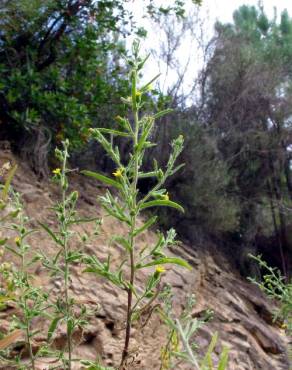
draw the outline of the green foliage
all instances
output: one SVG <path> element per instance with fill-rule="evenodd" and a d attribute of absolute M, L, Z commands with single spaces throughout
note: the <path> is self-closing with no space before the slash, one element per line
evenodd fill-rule
<path fill-rule="evenodd" d="M 214 334 L 204 357 L 200 360 L 198 355 L 196 353 L 198 349 L 196 345 L 193 341 L 193 337 L 200 328 L 209 320 L 212 313 L 208 311 L 204 320 L 195 318 L 193 318 L 191 312 L 195 302 L 194 296 L 189 297 L 186 304 L 186 307 L 179 318 L 175 318 L 172 309 L 171 295 L 167 294 L 165 301 L 165 308 L 159 310 L 162 319 L 167 326 L 169 330 L 168 340 L 166 345 L 162 348 L 161 357 L 161 363 L 160 370 L 175 369 L 181 361 L 185 362 L 193 366 L 194 369 L 199 370 L 216 370 L 211 356 L 214 350 L 218 340 L 218 333 Z M 224 347 L 219 359 L 217 370 L 223 370 L 227 368 L 228 356 L 228 349 Z"/>
<path fill-rule="evenodd" d="M 16 342 L 18 338 L 24 334 L 25 338 L 25 344 L 28 349 L 31 369 L 36 369 L 36 359 L 45 356 L 54 357 L 63 369 L 71 369 L 73 361 L 76 362 L 80 360 L 72 357 L 74 346 L 72 338 L 75 331 L 84 327 L 87 322 L 88 312 L 85 306 L 77 304 L 71 296 L 69 284 L 71 279 L 72 265 L 76 263 L 81 263 L 83 258 L 82 247 L 86 240 L 75 231 L 73 227 L 76 224 L 96 221 L 99 226 L 100 220 L 95 218 L 79 218 L 75 209 L 79 194 L 75 191 L 68 193 L 68 174 L 67 161 L 69 156 L 68 151 L 69 141 L 64 141 L 63 146 L 63 151 L 56 149 L 56 155 L 63 167 L 54 170 L 54 180 L 59 184 L 61 192 L 61 200 L 53 208 L 58 225 L 57 231 L 40 222 L 38 223 L 55 243 L 56 249 L 54 254 L 50 255 L 42 248 L 38 251 L 32 252 L 26 239 L 37 230 L 31 230 L 28 226 L 31 221 L 24 215 L 22 206 L 18 194 L 12 193 L 8 200 L 8 187 L 16 167 L 12 168 L 2 192 L 3 206 L 3 213 L 7 205 L 8 210 L 1 220 L 3 229 L 12 231 L 16 236 L 13 243 L 6 238 L 1 243 L 5 249 L 1 248 L 1 258 L 6 257 L 6 253 L 12 254 L 16 259 L 15 264 L 4 262 L 0 265 L 1 281 L 0 299 L 1 309 L 5 309 L 7 303 L 13 301 L 21 314 L 11 318 L 11 326 L 13 331 L 2 339 L 0 343 L 0 350 L 1 362 L 10 365 L 16 364 L 18 370 L 26 368 L 21 355 L 11 354 L 9 347 Z M 55 278 L 60 278 L 63 282 L 60 288 L 60 296 L 53 296 L 42 287 L 37 286 L 34 282 L 34 275 L 29 271 L 39 263 Z M 41 318 L 49 319 L 47 342 L 35 351 L 32 344 L 34 339 L 39 333 L 39 328 L 35 328 L 35 322 Z M 55 332 L 63 322 L 66 327 L 67 346 L 57 351 L 51 347 Z M 77 237 L 79 244 L 77 249 L 72 249 L 72 239 Z"/>
<path fill-rule="evenodd" d="M 185 210 L 184 214 L 160 210 L 160 221 L 163 226 L 170 224 L 179 225 L 179 233 L 190 240 L 196 240 L 196 234 L 199 230 L 216 235 L 237 230 L 239 223 L 238 217 L 239 205 L 235 197 L 230 194 L 229 188 L 232 183 L 232 175 L 227 163 L 222 160 L 218 155 L 215 140 L 211 138 L 207 130 L 202 127 L 199 122 L 195 122 L 191 114 L 187 112 L 182 114 L 178 111 L 171 114 L 170 122 L 160 120 L 158 136 L 159 142 L 157 147 L 152 150 L 151 157 L 159 154 L 163 162 L 165 161 L 165 153 L 167 153 L 166 143 L 174 137 L 180 132 L 184 133 L 185 141 L 185 147 L 179 159 L 179 163 L 184 165 L 182 170 L 175 174 L 167 183 L 171 197 L 178 200 L 183 206 Z"/>
<path fill-rule="evenodd" d="M 255 284 L 271 299 L 273 299 L 279 302 L 280 306 L 279 310 L 275 313 L 275 320 L 280 319 L 284 321 L 283 328 L 286 329 L 288 334 L 291 335 L 292 333 L 292 282 L 286 282 L 280 271 L 278 269 L 270 267 L 262 258 L 261 256 L 254 256 L 250 255 L 251 258 L 255 260 L 263 271 L 263 281 L 259 282 L 254 279 L 250 278 L 250 280 Z"/>
<path fill-rule="evenodd" d="M 130 33 L 142 33 L 141 28 L 135 26 L 132 15 L 124 0 L 72 1 L 40 0 L 3 0 L 0 6 L 1 29 L 0 34 L 0 107 L 1 133 L 23 149 L 35 170 L 44 176 L 48 175 L 43 163 L 53 146 L 58 145 L 67 137 L 70 141 L 72 150 L 80 150 L 88 141 L 87 127 L 109 125 L 115 115 L 123 113 L 123 108 L 118 96 L 124 95 L 128 87 L 124 76 L 126 72 L 121 61 L 121 53 L 125 52 L 125 42 L 120 39 Z M 184 1 L 175 1 L 167 7 L 168 12 L 183 13 Z M 157 9 L 150 0 L 152 10 L 159 16 L 163 9 Z"/>
<path fill-rule="evenodd" d="M 279 304 L 279 309 L 275 313 L 274 320 L 279 319 L 283 321 L 282 327 L 286 332 L 288 336 L 292 336 L 292 281 L 288 281 L 284 278 L 279 270 L 271 267 L 264 261 L 260 255 L 256 256 L 250 254 L 250 258 L 254 259 L 258 263 L 259 267 L 264 271 L 263 280 L 261 283 L 253 278 L 248 279 L 255 284 L 271 299 L 276 300 Z M 288 348 L 288 356 L 291 362 L 292 360 L 292 353 L 291 342 Z"/>
<path fill-rule="evenodd" d="M 42 249 L 36 257 L 54 278 L 60 278 L 62 282 L 59 297 L 50 297 L 52 313 L 48 314 L 51 321 L 48 330 L 47 340 L 49 345 L 54 337 L 55 330 L 64 322 L 66 326 L 66 332 L 67 346 L 60 351 L 50 351 L 50 354 L 58 358 L 62 364 L 62 368 L 71 370 L 73 361 L 75 362 L 80 360 L 72 357 L 74 348 L 73 335 L 76 329 L 81 329 L 87 324 L 88 313 L 85 305 L 76 304 L 74 299 L 70 293 L 70 283 L 72 268 L 75 263 L 81 263 L 84 257 L 82 247 L 84 242 L 81 238 L 77 248 L 73 248 L 72 244 L 73 238 L 79 240 L 78 235 L 73 227 L 77 223 L 82 223 L 95 221 L 99 222 L 99 219 L 86 218 L 80 219 L 77 214 L 76 205 L 78 198 L 78 191 L 69 192 L 68 174 L 70 171 L 67 166 L 69 155 L 68 151 L 69 141 L 67 140 L 63 142 L 63 150 L 56 149 L 55 153 L 57 158 L 63 166 L 54 170 L 54 179 L 60 188 L 61 194 L 61 200 L 54 205 L 53 209 L 55 213 L 55 217 L 58 222 L 58 230 L 53 229 L 42 223 L 38 223 L 53 241 L 57 247 L 54 256 L 49 256 Z"/>
<path fill-rule="evenodd" d="M 35 149 L 36 154 L 47 156 L 52 144 L 60 144 L 65 137 L 70 139 L 72 148 L 79 148 L 87 142 L 86 130 L 98 110 L 102 110 L 111 100 L 117 100 L 119 90 L 123 91 L 124 87 L 119 77 L 119 66 L 110 61 L 109 52 L 113 54 L 123 50 L 123 44 L 106 35 L 117 30 L 127 21 L 127 15 L 120 1 L 77 2 L 31 1 L 19 1 L 5 1 L 1 6 L 1 20 L 0 69 L 1 119 L 4 123 L 3 131 L 13 140 L 22 145 Z M 41 173 L 43 165 L 32 159 L 32 164 Z M 119 112 L 119 106 L 115 112 Z"/>
<path fill-rule="evenodd" d="M 12 209 L 8 213 L 1 221 L 5 220 L 2 226 L 3 229 L 12 231 L 16 235 L 12 243 L 7 239 L 3 239 L 1 254 L 3 259 L 7 253 L 10 253 L 15 261 L 14 263 L 4 262 L 0 265 L 1 285 L 0 305 L 1 309 L 5 309 L 6 304 L 13 301 L 20 313 L 20 316 L 13 316 L 12 323 L 13 332 L 4 338 L 7 342 L 7 347 L 16 341 L 18 337 L 24 334 L 25 338 L 25 343 L 28 349 L 31 369 L 35 369 L 35 362 L 42 349 L 41 346 L 37 351 L 33 351 L 32 342 L 38 331 L 33 329 L 33 322 L 35 318 L 43 316 L 48 307 L 47 300 L 48 296 L 41 287 L 35 286 L 33 274 L 29 272 L 30 268 L 37 262 L 31 257 L 31 248 L 27 240 L 30 235 L 36 231 L 29 228 L 30 220 L 24 215 L 23 206 L 20 200 L 19 194 L 13 192 L 9 194 L 9 205 Z M 17 356 L 12 360 L 8 349 L 0 354 L 1 361 L 8 365 L 15 363 L 18 369 L 25 368 L 21 364 L 21 359 Z M 8 185 L 15 170 L 16 165 L 11 171 L 4 189 L 6 201 L 8 196 Z"/>
<path fill-rule="evenodd" d="M 290 28 L 292 21 L 287 12 L 283 12 L 280 19 L 269 19 L 262 7 L 257 7 L 244 5 L 234 12 L 233 22 L 228 24 L 216 23 L 216 40 L 214 44 L 214 52 L 208 63 L 204 73 L 203 99 L 204 107 L 203 119 L 209 139 L 216 151 L 215 157 L 224 165 L 227 176 L 223 176 L 227 180 L 223 188 L 227 197 L 227 202 L 231 206 L 229 216 L 236 212 L 238 225 L 235 229 L 241 236 L 243 246 L 256 245 L 264 232 L 278 246 L 278 253 L 273 256 L 282 266 L 283 274 L 287 276 L 291 266 L 291 247 L 288 240 L 286 227 L 291 221 L 291 216 L 285 209 L 290 208 L 292 196 L 291 159 L 290 147 L 291 143 L 291 124 L 290 120 L 291 112 L 291 73 L 292 52 Z"/>
<path fill-rule="evenodd" d="M 126 364 L 128 356 L 133 321 L 137 320 L 146 311 L 151 315 L 155 301 L 160 295 L 160 284 L 161 274 L 165 271 L 163 264 L 174 264 L 191 268 L 186 262 L 178 258 L 170 258 L 165 255 L 164 249 L 175 244 L 175 232 L 170 230 L 166 237 L 160 234 L 156 245 L 145 248 L 141 251 L 137 251 L 136 236 L 149 226 L 154 224 L 156 218 L 150 218 L 141 229 L 137 227 L 137 218 L 144 209 L 151 207 L 172 207 L 183 212 L 182 207 L 176 203 L 169 200 L 167 192 L 163 187 L 165 180 L 179 169 L 175 167 L 176 160 L 182 150 L 183 140 L 182 135 L 172 141 L 172 150 L 165 169 L 159 168 L 157 162 L 154 162 L 154 168 L 148 173 L 143 172 L 143 161 L 146 150 L 152 147 L 151 134 L 154 128 L 155 116 L 140 116 L 140 110 L 143 105 L 143 94 L 148 91 L 149 82 L 143 87 L 139 87 L 139 75 L 148 57 L 142 59 L 139 55 L 139 44 L 137 40 L 132 47 L 133 58 L 126 60 L 131 67 L 130 75 L 131 87 L 130 97 L 122 98 L 123 103 L 130 109 L 133 117 L 133 124 L 126 118 L 119 118 L 120 131 L 95 128 L 90 130 L 92 137 L 97 140 L 114 163 L 117 169 L 113 172 L 114 180 L 97 173 L 85 171 L 84 173 L 114 187 L 118 192 L 120 196 L 116 197 L 108 190 L 100 199 L 101 204 L 107 214 L 115 218 L 126 226 L 128 230 L 127 237 L 116 236 L 112 238 L 125 249 L 126 257 L 115 271 L 112 270 L 110 256 L 104 264 L 96 258 L 89 255 L 86 259 L 87 267 L 85 271 L 94 273 L 104 277 L 127 293 L 128 298 L 125 341 L 120 368 Z M 118 148 L 112 139 L 108 140 L 105 135 L 113 135 L 118 136 L 129 137 L 131 141 L 131 151 L 127 164 L 123 159 Z M 139 193 L 138 180 L 147 176 L 152 176 L 157 182 L 148 193 L 144 194 Z M 149 268 L 148 278 L 142 290 L 137 285 L 135 278 L 138 270 Z M 157 266 L 155 270 L 151 271 L 151 266 Z M 167 112 L 162 112 L 155 117 Z M 129 270 L 129 275 L 125 272 Z"/>
<path fill-rule="evenodd" d="M 171 228 L 165 235 L 159 232 L 155 243 L 139 251 L 137 243 L 137 237 L 157 222 L 157 217 L 153 216 L 146 219 L 143 226 L 137 227 L 137 218 L 145 209 L 157 207 L 171 207 L 183 213 L 183 208 L 178 204 L 170 200 L 167 190 L 163 188 L 166 180 L 182 167 L 174 165 L 182 150 L 183 140 L 181 135 L 171 143 L 172 150 L 165 168 L 160 168 L 155 160 L 150 172 L 143 171 L 143 164 L 146 150 L 152 147 L 151 134 L 154 128 L 155 118 L 164 115 L 168 111 L 163 111 L 152 116 L 139 114 L 143 104 L 142 95 L 148 91 L 149 83 L 139 89 L 139 74 L 147 58 L 143 59 L 139 56 L 139 42 L 134 42 L 133 47 L 133 58 L 127 60 L 131 68 L 130 78 L 131 86 L 131 95 L 127 98 L 123 98 L 123 102 L 129 107 L 133 117 L 133 122 L 124 117 L 119 119 L 122 124 L 121 131 L 103 128 L 90 130 L 91 135 L 100 143 L 117 168 L 112 174 L 115 179 L 90 171 L 84 171 L 85 174 L 115 189 L 115 192 L 108 190 L 100 198 L 101 204 L 107 214 L 121 222 L 128 230 L 126 235 L 114 235 L 111 240 L 123 247 L 125 252 L 125 259 L 120 261 L 120 266 L 113 268 L 110 253 L 107 260 L 102 262 L 95 256 L 85 254 L 82 248 L 83 237 L 77 247 L 73 247 L 73 239 L 76 235 L 74 224 L 96 221 L 99 225 L 101 220 L 93 218 L 78 218 L 76 208 L 78 197 L 77 191 L 69 191 L 68 174 L 69 140 L 62 142 L 63 150 L 56 149 L 56 156 L 62 166 L 53 170 L 54 180 L 60 187 L 61 199 L 52 207 L 57 223 L 57 229 L 40 222 L 39 224 L 52 240 L 55 246 L 54 254 L 50 255 L 42 248 L 27 260 L 29 249 L 26 238 L 34 232 L 26 226 L 29 221 L 23 214 L 18 196 L 16 196 L 16 209 L 9 213 L 9 217 L 17 218 L 18 222 L 9 224 L 9 228 L 19 234 L 14 240 L 15 245 L 11 246 L 3 239 L 6 250 L 12 253 L 21 260 L 19 269 L 12 272 L 10 264 L 4 262 L 1 266 L 1 272 L 6 283 L 6 290 L 1 303 L 5 305 L 8 300 L 16 300 L 23 315 L 15 318 L 15 326 L 25 333 L 32 369 L 36 368 L 35 361 L 39 356 L 52 357 L 65 369 L 71 370 L 73 362 L 80 362 L 89 369 L 106 369 L 100 364 L 73 357 L 74 344 L 73 335 L 76 329 L 83 329 L 87 322 L 88 313 L 85 306 L 77 305 L 70 291 L 70 280 L 73 263 L 84 263 L 84 273 L 92 273 L 102 277 L 121 289 L 121 294 L 127 293 L 128 303 L 126 316 L 125 341 L 119 369 L 127 365 L 133 324 L 146 315 L 147 321 L 159 306 L 159 302 L 165 295 L 161 285 L 161 277 L 166 271 L 164 265 L 171 264 L 190 269 L 191 267 L 187 262 L 177 257 L 167 257 L 166 249 L 177 244 L 175 231 Z M 60 278 L 63 283 L 58 297 L 53 296 L 34 286 L 29 270 L 34 263 L 39 263 L 55 278 Z M 38 330 L 32 330 L 32 320 L 45 315 L 49 320 L 47 335 L 47 343 L 35 353 L 32 348 L 32 340 L 38 334 Z M 179 321 L 174 321 L 185 346 L 197 327 L 196 321 L 185 315 L 182 327 Z M 15 362 L 20 370 L 24 366 L 20 355 L 11 360 L 6 348 L 17 339 L 19 332 L 13 332 L 0 341 L 0 349 L 4 349 L 2 356 L 8 363 Z M 131 139 L 132 148 L 128 161 L 124 160 L 112 137 L 110 141 L 105 137 L 112 134 Z M 61 323 L 65 323 L 67 346 L 57 351 L 51 347 L 55 333 Z M 146 194 L 139 192 L 138 179 L 152 177 L 157 181 Z M 2 192 L 3 204 L 6 205 L 9 184 L 16 168 L 12 168 Z M 143 287 L 137 281 L 136 276 L 142 268 L 149 272 Z M 193 357 L 186 347 L 186 355 L 183 351 L 180 357 L 188 361 Z M 215 344 L 214 339 L 206 356 L 209 365 L 209 356 Z"/>

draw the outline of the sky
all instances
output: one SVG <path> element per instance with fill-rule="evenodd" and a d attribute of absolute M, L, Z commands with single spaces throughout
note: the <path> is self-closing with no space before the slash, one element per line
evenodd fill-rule
<path fill-rule="evenodd" d="M 244 0 L 246 1 L 240 0 L 203 0 L 203 8 L 210 11 L 211 18 L 216 19 L 216 18 L 222 21 L 227 22 L 231 21 L 233 12 L 235 10 L 240 6 L 244 4 L 249 5 L 257 5 L 259 0 Z M 282 10 L 287 9 L 290 15 L 292 15 L 292 0 L 262 0 L 262 3 L 268 15 L 273 16 L 273 8 L 276 7 L 280 15 Z"/>
<path fill-rule="evenodd" d="M 152 52 L 152 56 L 146 66 L 145 75 L 150 78 L 158 73 L 161 73 L 159 80 L 160 89 L 165 92 L 178 80 L 178 74 L 173 70 L 167 70 L 165 63 L 159 58 L 158 54 L 163 44 L 162 40 L 165 39 L 165 35 L 157 25 L 149 25 L 148 21 L 143 18 L 144 11 L 143 6 L 146 3 L 142 0 L 133 0 L 128 3 L 139 25 L 144 26 L 148 31 L 148 35 L 143 44 L 144 53 Z M 203 26 L 204 34 L 204 42 L 207 43 L 211 38 L 213 34 L 214 25 L 217 20 L 223 22 L 232 22 L 232 16 L 234 11 L 244 4 L 257 6 L 259 0 L 203 0 L 203 4 L 200 8 L 200 18 L 204 20 Z M 179 62 L 181 71 L 185 69 L 185 79 L 182 88 L 185 95 L 191 90 L 194 84 L 195 79 L 203 65 L 203 53 L 191 34 L 187 32 L 183 35 L 180 47 L 176 53 L 176 58 Z M 267 15 L 272 18 L 274 14 L 274 9 L 276 6 L 278 17 L 285 8 L 292 17 L 292 0 L 260 0 L 263 6 Z M 187 8 L 191 11 L 194 7 L 192 0 L 186 0 Z M 167 0 L 154 0 L 155 3 L 166 5 L 172 1 Z M 132 41 L 128 40 L 129 44 Z"/>

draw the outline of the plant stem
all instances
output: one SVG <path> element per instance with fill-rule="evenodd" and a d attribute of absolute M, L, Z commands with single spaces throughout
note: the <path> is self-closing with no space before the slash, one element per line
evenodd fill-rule
<path fill-rule="evenodd" d="M 133 180 L 131 185 L 132 191 L 132 206 L 130 210 L 131 218 L 131 227 L 129 233 L 129 238 L 130 250 L 129 254 L 130 262 L 130 278 L 129 285 L 127 293 L 128 293 L 127 309 L 126 328 L 125 339 L 121 362 L 120 368 L 123 365 L 128 355 L 131 333 L 132 324 L 131 322 L 133 310 L 132 309 L 133 294 L 133 290 L 135 279 L 135 257 L 134 253 L 135 245 L 135 240 L 134 231 L 136 227 L 137 209 L 137 187 L 139 168 L 139 157 L 137 151 L 135 154 L 136 147 L 138 143 L 139 133 L 139 113 L 136 101 L 136 92 L 137 72 L 133 70 L 132 89 L 132 99 L 133 103 L 134 123 L 133 148 L 134 157 L 135 155 L 134 167 Z"/>
<path fill-rule="evenodd" d="M 161 356 L 162 362 L 161 360 L 161 364 L 159 370 L 164 370 L 164 362 L 166 357 L 169 352 L 170 354 L 170 347 L 172 340 L 174 333 L 175 335 L 175 331 L 173 328 L 170 334 L 166 345 Z"/>
<path fill-rule="evenodd" d="M 65 178 L 67 161 L 67 146 L 64 152 L 64 157 L 62 174 L 63 178 L 62 185 L 62 192 L 63 214 L 63 220 L 61 226 L 61 230 L 63 235 L 64 261 L 65 265 L 64 270 L 64 278 L 65 300 L 66 319 L 67 329 L 67 335 L 68 357 L 68 370 L 71 370 L 72 356 L 72 331 L 69 327 L 70 309 L 69 285 L 69 281 L 70 267 L 68 261 L 68 243 L 67 232 L 66 207 L 66 191 L 67 187 Z"/>
<path fill-rule="evenodd" d="M 67 261 L 68 251 L 67 244 L 67 240 L 64 240 L 65 263 L 64 277 L 65 287 L 65 304 L 66 308 L 67 334 L 68 356 L 68 370 L 71 370 L 72 354 L 72 335 L 71 331 L 69 327 L 70 309 L 69 294 L 69 275 L 70 271 L 69 270 L 69 266 Z"/>
<path fill-rule="evenodd" d="M 188 357 L 190 361 L 194 366 L 196 370 L 200 370 L 199 364 L 198 363 L 195 357 L 187 339 L 186 338 L 183 330 L 179 320 L 176 320 L 177 328 L 183 343 L 184 348 L 188 355 Z"/>
<path fill-rule="evenodd" d="M 32 348 L 32 344 L 30 339 L 31 335 L 30 330 L 30 324 L 27 313 L 29 309 L 27 305 L 27 300 L 25 292 L 23 291 L 22 293 L 24 310 L 25 320 L 25 333 L 30 357 L 32 370 L 35 370 L 35 360 Z M 25 270 L 25 258 L 24 251 L 22 251 L 21 275 L 23 280 L 22 285 L 24 282 L 25 286 L 29 286 L 28 278 L 26 273 Z"/>
<path fill-rule="evenodd" d="M 28 319 L 26 317 L 26 333 L 27 341 L 31 363 L 32 370 L 35 370 L 35 360 L 32 348 L 32 345 L 30 339 L 30 324 Z"/>

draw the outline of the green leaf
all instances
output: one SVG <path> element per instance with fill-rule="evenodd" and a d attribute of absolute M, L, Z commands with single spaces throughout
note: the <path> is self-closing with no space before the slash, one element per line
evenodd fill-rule
<path fill-rule="evenodd" d="M 37 223 L 49 234 L 49 235 L 57 244 L 62 245 L 62 242 L 48 226 L 40 222 Z"/>
<path fill-rule="evenodd" d="M 13 211 L 8 214 L 8 217 L 15 218 L 17 217 L 20 212 L 20 209 L 16 209 L 18 210 Z"/>
<path fill-rule="evenodd" d="M 189 263 L 182 259 L 174 257 L 162 257 L 164 258 L 160 258 L 148 263 L 143 265 L 141 264 L 136 265 L 137 270 L 138 269 L 141 269 L 147 267 L 158 265 L 167 264 L 167 263 L 172 264 L 178 265 L 186 268 L 190 270 L 192 269 L 192 268 Z"/>
<path fill-rule="evenodd" d="M 102 206 L 108 213 L 108 214 L 117 219 L 128 224 L 129 225 L 131 224 L 129 220 L 125 217 L 119 214 L 115 211 L 112 211 L 110 207 L 109 207 L 104 204 L 102 204 Z"/>
<path fill-rule="evenodd" d="M 5 248 L 14 254 L 21 258 L 22 258 L 22 257 L 21 253 L 18 252 L 12 248 L 8 246 L 5 247 Z"/>
<path fill-rule="evenodd" d="M 153 177 L 157 177 L 157 171 L 151 171 L 153 172 L 142 173 L 144 172 L 139 172 L 138 176 L 140 177 L 138 178 L 146 178 Z"/>
<path fill-rule="evenodd" d="M 66 261 L 68 262 L 72 262 L 77 261 L 82 259 L 83 254 L 81 252 L 77 251 L 70 251 L 68 254 Z"/>
<path fill-rule="evenodd" d="M 102 175 L 101 174 L 90 171 L 84 170 L 85 171 L 81 171 L 81 173 L 87 176 L 91 177 L 108 185 L 113 186 L 120 190 L 122 189 L 122 185 L 116 181 L 106 176 Z"/>
<path fill-rule="evenodd" d="M 50 341 L 56 329 L 59 322 L 59 321 L 63 319 L 63 317 L 55 317 L 52 321 L 48 329 L 48 331 L 47 340 Z"/>
<path fill-rule="evenodd" d="M 151 54 L 150 53 L 144 58 L 145 59 L 141 61 L 138 65 L 138 70 L 144 69 L 143 68 L 143 67 L 146 62 L 149 58 Z"/>
<path fill-rule="evenodd" d="M 145 85 L 139 90 L 142 92 L 143 92 L 147 91 L 149 86 L 156 80 L 158 79 L 161 74 L 160 72 L 159 74 L 158 74 L 153 78 Z"/>
<path fill-rule="evenodd" d="M 83 223 L 88 223 L 100 220 L 100 218 L 98 217 L 93 217 L 91 218 L 83 218 L 75 219 L 67 223 L 70 224 L 68 225 Z"/>
<path fill-rule="evenodd" d="M 69 317 L 67 321 L 67 331 L 68 335 L 71 335 L 73 332 L 75 327 L 75 323 L 73 318 L 71 317 Z"/>
<path fill-rule="evenodd" d="M 5 209 L 6 205 L 6 204 L 1 198 L 0 201 L 0 209 L 1 211 Z M 4 217 L 0 219 L 1 223 L 6 217 Z"/>
<path fill-rule="evenodd" d="M 156 222 L 158 217 L 156 216 L 151 217 L 142 227 L 141 227 L 135 230 L 134 229 L 133 236 L 137 236 L 137 235 L 142 233 L 144 231 L 150 227 Z"/>
<path fill-rule="evenodd" d="M 15 298 L 15 296 L 11 295 L 7 295 L 3 296 L 0 296 L 0 303 L 3 303 L 14 300 Z"/>
<path fill-rule="evenodd" d="M 0 219 L 1 222 L 3 222 L 8 219 L 11 218 L 16 218 L 18 215 L 20 211 L 18 208 L 17 210 L 13 211 L 10 212 Z M 0 198 L 0 210 L 1 210 L 5 209 L 6 205 L 5 202 L 3 202 Z"/>
<path fill-rule="evenodd" d="M 224 347 L 222 352 L 220 358 L 218 365 L 218 369 L 216 370 L 225 370 L 227 369 L 228 361 L 228 353 L 229 351 L 227 347 Z"/>
<path fill-rule="evenodd" d="M 208 365 L 210 368 L 210 360 L 211 362 L 211 366 L 213 366 L 212 364 L 211 355 L 214 350 L 217 343 L 218 338 L 218 334 L 219 333 L 215 332 L 211 339 L 211 341 L 208 347 L 206 354 L 203 359 L 201 363 L 201 366 L 202 370 L 206 369 L 204 368 L 208 369 Z M 211 368 L 212 370 L 212 367 Z"/>
<path fill-rule="evenodd" d="M 97 363 L 86 360 L 80 360 L 81 364 L 86 366 L 86 370 L 114 370 L 114 368 L 110 367 L 104 367 Z"/>
<path fill-rule="evenodd" d="M 99 131 L 105 133 L 111 134 L 117 136 L 129 137 L 131 136 L 127 133 L 120 131 L 111 129 L 103 128 L 98 128 Z"/>
<path fill-rule="evenodd" d="M 146 143 L 147 143 L 146 141 L 148 137 L 150 134 L 152 128 L 154 124 L 154 122 L 153 118 L 149 118 L 142 133 L 138 143 L 136 147 L 135 148 L 135 152 L 138 153 L 142 150 L 143 147 L 147 146 Z"/>
<path fill-rule="evenodd" d="M 179 165 L 177 167 L 171 171 L 171 175 L 173 175 L 178 171 L 186 165 L 183 163 Z"/>
<path fill-rule="evenodd" d="M 132 248 L 131 247 L 129 243 L 124 237 L 116 236 L 112 238 L 112 240 L 117 243 L 122 245 L 127 251 L 131 251 Z"/>
<path fill-rule="evenodd" d="M 113 283 L 115 285 L 119 287 L 121 286 L 121 283 L 119 277 L 112 273 L 108 271 L 103 267 L 103 268 L 96 266 L 97 267 L 93 266 L 92 267 L 88 267 L 83 270 L 83 272 L 89 273 L 93 273 L 106 279 Z"/>
<path fill-rule="evenodd" d="M 174 111 L 172 110 L 174 109 L 166 109 L 164 110 L 163 110 L 157 113 L 152 117 L 155 119 L 157 119 Z"/>
<path fill-rule="evenodd" d="M 157 206 L 165 206 L 174 208 L 184 213 L 184 210 L 182 206 L 175 202 L 167 200 L 155 200 L 144 203 L 140 207 L 140 209 L 144 209 Z"/>

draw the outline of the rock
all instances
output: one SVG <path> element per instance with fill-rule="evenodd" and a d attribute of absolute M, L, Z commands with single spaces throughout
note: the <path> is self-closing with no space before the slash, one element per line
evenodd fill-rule
<path fill-rule="evenodd" d="M 247 329 L 249 333 L 251 333 L 264 351 L 268 353 L 275 354 L 281 354 L 285 352 L 285 348 L 282 342 L 281 337 L 272 330 L 261 323 L 260 320 L 251 319 L 249 318 L 243 322 L 243 326 Z"/>
<path fill-rule="evenodd" d="M 185 304 L 186 296 L 195 293 L 197 302 L 192 313 L 193 317 L 202 317 L 208 308 L 214 311 L 213 319 L 200 330 L 194 340 L 199 346 L 201 355 L 205 352 L 213 333 L 218 330 L 220 339 L 213 358 L 217 362 L 223 345 L 229 346 L 229 363 L 228 370 L 289 370 L 287 350 L 288 340 L 272 319 L 273 305 L 257 288 L 240 277 L 222 258 L 220 264 L 209 248 L 203 252 L 193 246 L 183 245 L 169 250 L 170 255 L 178 255 L 186 259 L 194 267 L 191 272 L 178 267 L 169 266 L 163 278 L 163 283 L 170 283 L 174 288 L 175 295 L 174 302 L 176 312 L 181 311 Z M 127 298 L 126 293 L 120 291 L 101 278 L 82 272 L 83 267 L 76 263 L 72 271 L 71 292 L 79 306 L 83 304 L 94 313 L 90 318 L 88 327 L 82 332 L 77 332 L 75 340 L 77 346 L 74 355 L 94 361 L 100 356 L 106 366 L 114 366 L 119 364 L 123 342 Z M 22 193 L 27 212 L 35 221 L 40 220 L 53 227 L 55 221 L 49 208 L 58 197 L 58 192 L 52 184 L 38 182 L 35 176 L 21 162 L 13 185 Z M 158 315 L 153 314 L 145 328 L 133 327 L 134 337 L 131 344 L 132 369 L 143 370 L 159 370 L 160 362 L 161 346 L 166 343 L 166 331 Z M 110 249 L 113 264 L 117 265 L 123 257 L 123 250 L 115 244 L 109 247 L 108 241 L 114 234 L 125 233 L 125 229 L 115 221 L 106 218 L 102 226 L 100 235 L 86 244 L 86 253 L 97 255 L 101 260 L 105 260 Z M 103 189 L 96 190 L 94 183 L 89 182 L 84 185 L 84 178 L 75 177 L 71 186 L 80 192 L 79 209 L 81 214 L 89 216 L 100 216 L 101 212 L 96 205 L 96 192 L 103 192 Z M 55 246 L 44 232 L 35 234 L 30 237 L 31 246 L 36 250 L 43 248 L 48 255 L 56 253 Z M 37 284 L 53 290 L 57 296 L 63 285 L 61 281 L 49 278 L 43 268 L 38 268 L 35 276 Z M 8 331 L 10 318 L 13 308 L 4 312 L 0 312 L 0 330 L 4 333 Z M 54 335 L 54 345 L 59 348 L 65 347 L 65 329 L 62 325 Z M 155 235 L 150 232 L 143 234 L 139 240 L 139 248 L 155 243 Z M 38 361 L 38 370 L 45 370 L 52 366 L 52 358 Z M 92 225 L 78 225 L 77 230 L 81 234 L 92 231 Z M 44 328 L 36 339 L 36 347 L 46 336 L 46 324 L 41 322 Z M 148 275 L 142 271 L 137 277 L 137 282 L 142 284 Z M 176 369 L 191 370 L 191 366 L 181 366 Z M 0 369 L 9 370 L 4 365 Z"/>

